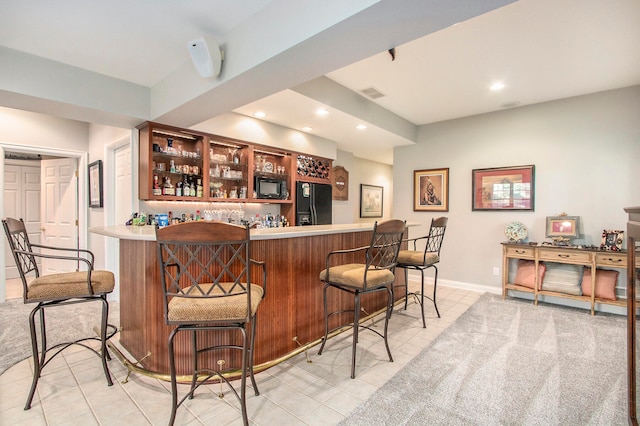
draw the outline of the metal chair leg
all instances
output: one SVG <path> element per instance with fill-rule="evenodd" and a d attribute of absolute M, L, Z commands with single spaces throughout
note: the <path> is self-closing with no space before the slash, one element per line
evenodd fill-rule
<path fill-rule="evenodd" d="M 177 390 L 176 369 L 175 365 L 174 352 L 174 338 L 179 328 L 175 328 L 170 334 L 168 340 L 168 351 L 170 368 L 171 382 L 172 405 L 172 409 L 169 422 L 169 426 L 171 426 L 174 424 L 177 410 L 178 397 Z"/>
<path fill-rule="evenodd" d="M 389 320 L 391 316 L 391 312 L 393 307 L 393 293 L 391 289 L 387 288 L 388 299 L 387 303 L 387 307 L 385 315 L 384 336 L 384 341 L 387 352 L 390 362 L 393 362 L 393 360 L 388 342 L 388 328 Z"/>
<path fill-rule="evenodd" d="M 424 297 L 425 299 L 424 293 L 425 295 L 424 288 L 424 283 L 425 279 L 424 274 L 424 269 L 421 269 L 421 290 L 420 299 L 421 311 L 423 326 L 423 328 L 426 328 L 426 322 L 424 310 Z"/>
<path fill-rule="evenodd" d="M 196 385 L 198 372 L 199 368 L 198 358 L 197 343 L 197 330 L 191 330 L 192 355 L 193 371 L 191 383 L 190 394 L 189 399 L 194 399 L 194 393 Z"/>
<path fill-rule="evenodd" d="M 408 268 L 402 268 L 404 269 L 405 287 L 405 303 L 404 310 L 407 310 L 408 296 L 409 296 L 408 287 Z"/>
<path fill-rule="evenodd" d="M 351 379 L 355 379 L 356 349 L 358 341 L 359 322 L 360 310 L 360 294 L 356 290 L 355 295 L 354 315 L 353 330 L 352 353 Z"/>
<path fill-rule="evenodd" d="M 329 332 L 328 317 L 327 293 L 328 285 L 324 285 L 323 292 L 324 315 L 324 319 L 325 331 L 318 353 L 318 355 L 321 355 L 327 340 Z"/>
<path fill-rule="evenodd" d="M 241 332 L 243 335 L 243 346 L 242 361 L 241 392 L 240 396 L 241 400 L 240 402 L 243 421 L 243 426 L 248 426 L 248 417 L 246 405 L 246 389 L 247 367 L 249 361 L 248 352 L 248 338 L 247 333 L 245 328 L 241 328 Z"/>
<path fill-rule="evenodd" d="M 40 312 L 41 336 L 41 340 L 43 344 L 43 348 L 46 348 L 44 313 L 42 305 L 38 304 L 31 312 L 29 318 L 30 334 L 31 338 L 34 369 L 31 388 L 25 405 L 24 410 L 29 410 L 33 399 L 39 378 L 41 373 L 41 369 L 44 359 L 46 351 L 43 350 L 42 357 L 42 361 L 40 360 L 40 356 L 38 348 L 36 328 L 35 325 L 35 315 Z"/>
<path fill-rule="evenodd" d="M 101 335 L 100 337 L 101 341 L 101 357 L 103 369 L 108 385 L 112 387 L 113 383 L 110 373 L 107 361 L 110 357 L 108 353 L 107 346 L 107 329 L 109 306 L 105 296 L 104 298 L 100 298 L 102 305 L 102 310 Z"/>
<path fill-rule="evenodd" d="M 251 321 L 251 335 L 249 351 L 249 372 L 253 388 L 257 397 L 260 393 L 254 376 L 254 347 L 255 341 L 256 323 L 257 319 L 255 315 Z"/>
<path fill-rule="evenodd" d="M 431 266 L 435 269 L 434 283 L 433 298 L 433 302 L 438 318 L 440 318 L 441 317 L 437 306 L 436 297 L 437 282 L 438 274 L 438 270 L 436 266 L 435 265 Z"/>

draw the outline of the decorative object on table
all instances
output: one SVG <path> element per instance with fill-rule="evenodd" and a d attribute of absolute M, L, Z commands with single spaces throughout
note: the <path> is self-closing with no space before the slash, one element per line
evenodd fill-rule
<path fill-rule="evenodd" d="M 443 168 L 441 169 L 414 170 L 414 211 L 448 211 L 449 175 L 449 168 Z"/>
<path fill-rule="evenodd" d="M 383 187 L 374 185 L 360 184 L 360 218 L 371 218 L 382 217 L 383 213 Z"/>
<path fill-rule="evenodd" d="M 560 246 L 568 246 L 571 240 L 579 237 L 579 216 L 569 216 L 564 212 L 557 216 L 548 216 L 546 219 L 546 237 L 553 239 L 553 245 Z"/>
<path fill-rule="evenodd" d="M 535 165 L 504 167 L 472 170 L 472 210 L 487 210 L 491 211 L 508 210 L 534 211 L 534 198 L 535 192 L 534 177 Z"/>
<path fill-rule="evenodd" d="M 333 185 L 332 198 L 333 200 L 346 201 L 348 200 L 349 178 L 349 173 L 344 167 L 340 166 L 335 166 L 332 171 L 332 187 Z"/>
<path fill-rule="evenodd" d="M 513 221 L 508 224 L 505 229 L 505 234 L 509 240 L 509 242 L 515 243 L 524 241 L 527 238 L 528 234 L 526 227 L 522 223 Z"/>
<path fill-rule="evenodd" d="M 89 198 L 89 207 L 103 207 L 103 183 L 102 160 L 98 160 L 88 165 L 88 176 Z"/>
<path fill-rule="evenodd" d="M 614 251 L 621 251 L 624 238 L 624 230 L 603 230 L 601 244 L 599 248 L 603 250 Z"/>

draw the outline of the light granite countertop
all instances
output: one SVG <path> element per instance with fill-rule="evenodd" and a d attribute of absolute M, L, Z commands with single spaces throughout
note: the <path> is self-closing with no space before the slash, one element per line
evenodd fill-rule
<path fill-rule="evenodd" d="M 323 225 L 298 226 L 275 228 L 250 229 L 250 236 L 252 240 L 262 240 L 291 238 L 340 233 L 369 231 L 373 229 L 374 222 L 360 223 Z M 89 228 L 89 232 L 119 239 L 132 240 L 155 241 L 155 228 L 152 226 L 136 226 L 114 225 L 113 226 L 93 227 Z M 407 223 L 407 227 L 418 226 L 418 223 Z"/>

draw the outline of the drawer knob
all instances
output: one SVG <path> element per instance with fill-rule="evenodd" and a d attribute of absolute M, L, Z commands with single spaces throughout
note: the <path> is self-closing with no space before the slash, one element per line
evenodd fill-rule
<path fill-rule="evenodd" d="M 569 258 L 570 256 L 571 255 L 562 254 L 558 254 L 558 257 L 565 258 Z"/>
<path fill-rule="evenodd" d="M 607 260 L 610 262 L 618 262 L 618 263 L 622 262 L 622 259 L 616 259 L 608 258 Z"/>
<path fill-rule="evenodd" d="M 523 250 L 515 250 L 516 253 L 520 254 L 524 254 L 526 252 Z"/>

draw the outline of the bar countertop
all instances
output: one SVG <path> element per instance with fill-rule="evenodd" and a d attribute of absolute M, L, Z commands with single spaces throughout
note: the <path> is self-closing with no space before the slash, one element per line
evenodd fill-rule
<path fill-rule="evenodd" d="M 363 223 L 302 226 L 250 229 L 250 235 L 251 240 L 264 240 L 303 237 L 318 235 L 334 234 L 352 232 L 369 231 L 373 229 L 374 222 L 365 222 Z M 144 226 L 136 226 L 114 225 L 113 226 L 93 227 L 89 228 L 89 232 L 110 237 L 127 240 L 132 240 L 155 241 L 155 227 L 146 225 Z M 407 223 L 407 227 L 418 226 L 418 223 Z"/>

